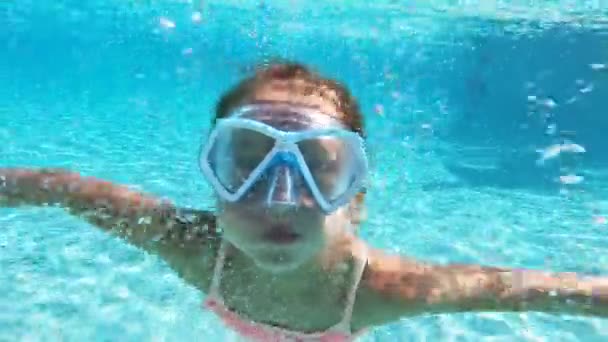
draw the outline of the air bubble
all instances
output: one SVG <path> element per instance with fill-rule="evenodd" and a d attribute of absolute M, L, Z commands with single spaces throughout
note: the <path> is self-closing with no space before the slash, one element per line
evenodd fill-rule
<path fill-rule="evenodd" d="M 585 177 L 572 174 L 570 175 L 563 175 L 559 177 L 559 179 L 562 184 L 569 185 L 573 185 L 582 183 L 584 180 L 584 178 Z"/>
<path fill-rule="evenodd" d="M 111 215 L 105 212 L 106 211 L 102 209 L 98 209 L 95 215 L 98 218 L 105 221 L 111 219 L 112 217 Z"/>
<path fill-rule="evenodd" d="M 198 11 L 196 11 L 192 13 L 191 18 L 192 22 L 196 23 L 200 23 L 202 19 L 202 13 Z"/>
<path fill-rule="evenodd" d="M 374 110 L 378 115 L 383 116 L 384 114 L 384 106 L 381 104 L 377 104 L 374 106 Z"/>
<path fill-rule="evenodd" d="M 588 93 L 592 91 L 593 91 L 594 87 L 593 84 L 590 84 L 585 87 L 579 90 L 580 93 Z"/>
<path fill-rule="evenodd" d="M 41 188 L 44 190 L 50 190 L 50 179 L 45 177 L 45 178 L 42 179 Z"/>
<path fill-rule="evenodd" d="M 545 98 L 547 99 L 540 100 L 538 103 L 548 108 L 555 108 L 557 105 L 556 101 L 551 98 Z"/>
<path fill-rule="evenodd" d="M 110 202 L 107 199 L 103 198 L 99 198 L 94 201 L 94 203 L 96 206 L 110 208 L 112 207 Z M 101 209 L 103 208 L 99 208 Z"/>
<path fill-rule="evenodd" d="M 144 216 L 146 217 L 140 217 L 138 220 L 138 224 L 151 224 L 152 220 L 153 219 L 149 216 Z"/>
<path fill-rule="evenodd" d="M 592 70 L 604 70 L 608 68 L 608 66 L 606 64 L 602 63 L 593 63 L 589 65 Z"/>
<path fill-rule="evenodd" d="M 168 29 L 172 29 L 176 27 L 176 23 L 171 20 L 165 17 L 161 17 L 159 20 L 159 24 L 163 27 Z"/>

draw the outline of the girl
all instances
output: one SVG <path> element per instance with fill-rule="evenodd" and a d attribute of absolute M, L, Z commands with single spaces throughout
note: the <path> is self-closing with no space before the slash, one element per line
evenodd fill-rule
<path fill-rule="evenodd" d="M 151 195 L 135 192 L 125 187 L 65 170 L 0 168 L 0 203 L 6 206 L 58 204 L 70 212 L 146 251 L 160 256 L 185 280 L 207 294 L 205 306 L 223 318 L 226 324 L 250 340 L 269 341 L 351 341 L 367 328 L 418 314 L 472 311 L 536 311 L 605 316 L 608 311 L 606 278 L 585 278 L 572 274 L 552 274 L 530 270 L 518 270 L 470 265 L 432 265 L 374 250 L 356 236 L 356 228 L 364 218 L 364 181 L 367 171 L 362 114 L 355 100 L 344 86 L 295 63 L 276 63 L 268 66 L 240 83 L 220 99 L 213 124 L 214 128 L 200 154 L 200 169 L 217 194 L 217 212 L 184 210 Z"/>

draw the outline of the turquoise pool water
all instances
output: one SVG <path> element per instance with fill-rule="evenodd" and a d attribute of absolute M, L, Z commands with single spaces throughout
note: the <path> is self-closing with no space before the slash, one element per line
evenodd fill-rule
<path fill-rule="evenodd" d="M 80 2 L 63 0 L 50 2 L 10 1 L 0 5 L 3 27 L 0 33 L 0 166 L 63 166 L 170 198 L 183 206 L 208 208 L 212 193 L 197 169 L 197 153 L 217 97 L 253 65 L 274 55 L 299 60 L 349 84 L 366 112 L 373 185 L 368 197 L 370 219 L 361 231 L 372 245 L 434 262 L 466 262 L 608 275 L 608 199 L 608 159 L 604 137 L 608 124 L 604 111 L 608 85 L 608 4 L 601 1 L 497 1 L 382 1 L 369 5 L 316 4 L 302 1 L 231 2 L 227 1 L 102 1 Z M 181 281 L 160 259 L 143 253 L 54 208 L 0 209 L 0 341 L 120 341 L 235 340 L 213 315 L 199 308 L 203 295 Z M 409 318 L 377 329 L 362 341 L 515 341 L 602 341 L 608 339 L 608 320 L 532 313 L 516 314 L 480 313 Z M 560 134 L 586 147 L 587 152 L 579 157 L 561 156 L 538 167 L 536 150 L 558 142 Z M 560 184 L 559 176 L 584 175 L 580 184 Z"/>

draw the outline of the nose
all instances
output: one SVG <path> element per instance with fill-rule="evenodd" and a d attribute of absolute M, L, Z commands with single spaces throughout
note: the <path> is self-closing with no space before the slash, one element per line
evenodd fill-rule
<path fill-rule="evenodd" d="M 270 185 L 267 196 L 266 202 L 268 207 L 273 207 L 277 209 L 282 208 L 292 208 L 298 204 L 298 199 L 297 186 L 294 178 L 295 172 L 289 165 L 276 165 L 271 171 L 270 178 L 269 176 Z"/>

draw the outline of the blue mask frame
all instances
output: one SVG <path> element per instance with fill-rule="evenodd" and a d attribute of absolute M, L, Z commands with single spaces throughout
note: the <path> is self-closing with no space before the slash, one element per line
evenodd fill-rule
<path fill-rule="evenodd" d="M 356 133 L 342 128 L 309 129 L 300 131 L 284 131 L 253 119 L 240 117 L 256 111 L 266 112 L 273 110 L 280 110 L 284 107 L 267 104 L 242 106 L 229 117 L 218 120 L 216 126 L 211 133 L 206 144 L 201 149 L 199 163 L 202 173 L 212 186 L 221 199 L 230 202 L 236 202 L 242 199 L 260 178 L 271 171 L 271 189 L 266 201 L 271 205 L 272 191 L 276 185 L 276 177 L 272 176 L 272 171 L 278 166 L 286 166 L 290 172 L 298 171 L 320 208 L 327 214 L 348 203 L 363 187 L 367 175 L 368 165 L 363 139 Z M 231 129 L 245 129 L 257 132 L 274 139 L 274 146 L 240 186 L 234 191 L 229 191 L 217 177 L 209 161 L 211 150 L 218 136 Z M 353 178 L 344 192 L 333 199 L 326 198 L 321 192 L 310 171 L 297 143 L 304 140 L 315 139 L 329 136 L 338 138 L 346 144 L 353 155 Z M 290 112 L 298 112 L 308 115 L 328 115 L 311 108 L 289 106 Z M 293 186 L 293 181 L 289 178 L 288 187 Z M 336 182 L 342 181 L 337 178 Z"/>

